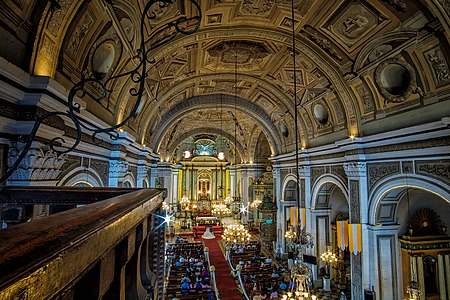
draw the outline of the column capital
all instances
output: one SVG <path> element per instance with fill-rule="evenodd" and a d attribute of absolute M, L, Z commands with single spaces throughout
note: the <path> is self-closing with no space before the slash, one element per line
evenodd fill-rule
<path fill-rule="evenodd" d="M 364 162 L 353 162 L 351 163 L 344 163 L 344 170 L 346 174 L 349 178 L 354 177 L 352 178 L 359 177 L 363 177 L 367 176 L 366 165 L 366 163 Z"/>
<path fill-rule="evenodd" d="M 298 171 L 299 176 L 302 177 L 310 177 L 311 171 L 311 170 L 310 166 L 299 166 Z"/>
<path fill-rule="evenodd" d="M 129 163 L 125 161 L 117 160 L 110 160 L 109 165 L 109 170 L 110 178 L 119 178 L 124 177 L 127 172 L 129 168 Z"/>

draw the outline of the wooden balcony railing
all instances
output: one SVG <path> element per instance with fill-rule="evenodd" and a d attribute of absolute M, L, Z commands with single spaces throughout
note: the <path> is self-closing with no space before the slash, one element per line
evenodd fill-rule
<path fill-rule="evenodd" d="M 94 203 L 0 230 L 0 299 L 144 299 L 158 290 L 157 279 L 162 277 L 155 268 L 155 261 L 162 264 L 160 251 L 164 249 L 161 231 L 165 229 L 161 220 L 155 214 L 166 194 L 165 190 L 148 189 L 64 188 L 3 187 L 0 192 L 0 198 L 3 203 L 69 203 L 77 204 Z"/>

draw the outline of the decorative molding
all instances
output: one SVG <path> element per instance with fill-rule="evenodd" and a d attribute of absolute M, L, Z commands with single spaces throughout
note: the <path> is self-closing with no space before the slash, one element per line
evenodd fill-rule
<path fill-rule="evenodd" d="M 408 7 L 406 1 L 404 0 L 385 0 L 383 1 L 387 2 L 397 10 L 400 11 L 406 11 Z"/>
<path fill-rule="evenodd" d="M 128 162 L 125 161 L 113 160 L 109 162 L 109 174 L 110 178 L 120 178 L 124 177 L 127 172 L 128 172 L 129 166 Z"/>
<path fill-rule="evenodd" d="M 364 108 L 364 110 L 366 113 L 374 111 L 374 100 L 372 95 L 369 90 L 369 89 L 366 84 L 361 84 L 356 88 L 359 95 L 361 97 Z"/>
<path fill-rule="evenodd" d="M 333 48 L 332 44 L 328 39 L 322 38 L 316 33 L 307 33 L 307 37 L 331 56 L 339 61 L 343 61 L 343 57 Z"/>
<path fill-rule="evenodd" d="M 366 168 L 366 163 L 360 162 L 356 162 L 352 163 L 346 163 L 343 165 L 346 175 L 351 178 L 353 177 L 354 178 L 364 177 L 367 175 Z"/>
<path fill-rule="evenodd" d="M 326 173 L 326 171 L 325 167 L 312 167 L 311 170 L 311 178 L 310 183 L 311 181 L 311 188 L 314 185 L 318 178 Z"/>
<path fill-rule="evenodd" d="M 345 185 L 348 181 L 348 178 L 344 168 L 343 165 L 332 165 L 331 168 L 330 172 L 340 178 Z"/>
<path fill-rule="evenodd" d="M 424 57 L 425 56 L 432 72 L 433 76 L 436 86 L 441 86 L 447 84 L 450 80 L 450 74 L 449 67 L 445 58 L 439 46 L 438 46 L 424 53 Z"/>
<path fill-rule="evenodd" d="M 136 181 L 137 179 L 138 170 L 137 166 L 131 166 L 130 165 L 129 170 L 132 174 L 134 177 Z"/>
<path fill-rule="evenodd" d="M 360 184 L 358 180 L 350 180 L 350 222 L 353 223 L 359 223 L 361 222 L 360 213 L 360 201 L 359 184 Z"/>
<path fill-rule="evenodd" d="M 403 161 L 402 164 L 402 173 L 412 173 L 414 172 L 414 168 L 413 161 Z"/>
<path fill-rule="evenodd" d="M 244 0 L 246 1 L 242 1 L 242 4 L 240 10 L 241 13 L 244 14 L 258 15 L 259 16 L 268 14 L 276 4 L 279 4 L 286 5 L 290 4 L 290 0 Z"/>
<path fill-rule="evenodd" d="M 356 255 L 352 254 L 351 255 L 351 277 L 352 299 L 363 299 L 362 290 L 362 260 L 361 253 L 357 253 Z"/>
<path fill-rule="evenodd" d="M 393 163 L 386 163 L 368 164 L 367 168 L 368 170 L 368 180 L 370 190 L 379 180 L 391 175 L 400 173 L 400 163 L 396 162 Z"/>
<path fill-rule="evenodd" d="M 450 161 L 416 161 L 416 173 L 419 174 L 432 177 L 437 178 L 446 182 L 450 182 Z"/>
<path fill-rule="evenodd" d="M 230 64 L 237 62 L 239 65 L 246 64 L 256 63 L 260 62 L 271 53 L 269 51 L 263 43 L 252 42 L 246 41 L 224 41 L 208 50 L 207 51 L 211 57 L 217 57 L 221 63 Z"/>
<path fill-rule="evenodd" d="M 68 55 L 73 59 L 75 59 L 82 43 L 88 32 L 91 28 L 95 21 L 95 17 L 91 11 L 87 10 L 86 12 L 78 23 L 74 30 L 68 43 L 65 50 Z"/>
<path fill-rule="evenodd" d="M 380 63 L 377 67 L 375 71 L 375 81 L 377 86 L 380 93 L 384 98 L 385 104 L 390 103 L 400 103 L 405 102 L 410 95 L 414 92 L 417 92 L 416 79 L 416 73 L 413 67 L 408 63 L 399 59 L 395 58 L 388 58 Z M 390 88 L 389 84 L 385 82 L 391 76 L 405 76 L 407 71 L 409 77 L 409 81 L 408 86 L 403 89 L 403 87 L 395 87 L 399 90 L 397 95 L 397 91 L 393 95 L 388 89 Z M 384 72 L 401 72 L 398 70 L 402 68 L 403 74 L 390 74 L 388 77 Z"/>
<path fill-rule="evenodd" d="M 299 166 L 298 169 L 298 173 L 300 177 L 309 177 L 311 173 L 311 168 L 308 166 Z"/>
<path fill-rule="evenodd" d="M 62 171 L 61 168 L 67 160 L 67 154 L 58 155 L 52 150 L 45 150 L 36 148 L 32 148 L 27 153 L 25 157 L 20 164 L 17 170 L 9 177 L 8 181 L 33 181 L 56 180 Z M 17 147 L 13 146 L 8 150 L 8 167 L 12 166 L 21 152 Z"/>
<path fill-rule="evenodd" d="M 107 161 L 99 160 L 95 159 L 91 159 L 90 164 L 91 167 L 95 170 L 96 170 L 100 177 L 104 186 L 107 186 L 108 184 L 109 166 L 109 162 Z"/>
<path fill-rule="evenodd" d="M 62 179 L 63 178 L 73 170 L 78 167 L 81 166 L 81 157 L 77 156 L 69 155 L 68 156 L 65 162 L 61 168 L 62 171 L 58 179 Z"/>
<path fill-rule="evenodd" d="M 439 0 L 436 2 L 438 2 L 447 15 L 449 18 L 450 16 L 450 1 L 448 0 Z"/>
<path fill-rule="evenodd" d="M 74 0 L 62 0 L 58 2 L 60 8 L 58 8 L 54 7 L 54 9 L 50 17 L 50 21 L 48 22 L 47 27 L 48 31 L 55 37 L 57 37 L 58 33 L 58 32 L 61 28 L 61 25 L 65 18 Z"/>

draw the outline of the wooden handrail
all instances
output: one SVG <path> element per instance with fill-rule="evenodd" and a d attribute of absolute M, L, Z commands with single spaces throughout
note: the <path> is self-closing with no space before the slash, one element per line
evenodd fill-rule
<path fill-rule="evenodd" d="M 42 284 L 48 295 L 57 293 L 83 272 L 103 255 L 112 249 L 132 230 L 140 224 L 146 223 L 148 217 L 161 203 L 165 194 L 164 190 L 150 189 L 107 189 L 101 188 L 105 193 L 111 195 L 115 193 L 119 195 L 106 200 L 83 206 L 29 222 L 16 225 L 0 231 L 0 299 L 16 299 L 7 297 L 3 298 L 2 289 L 9 296 L 30 284 Z M 52 188 L 33 188 L 36 192 L 26 191 L 26 188 L 3 188 L 1 193 L 18 193 L 23 195 L 41 192 L 47 193 L 51 192 Z M 62 193 L 73 199 L 77 198 L 69 195 L 74 188 L 55 188 L 55 193 Z M 90 192 L 82 192 L 75 188 L 75 194 L 88 196 Z M 67 272 L 63 274 L 55 274 L 51 272 Z M 74 261 L 81 257 L 84 261 Z"/>
<path fill-rule="evenodd" d="M 107 199 L 132 192 L 132 191 L 141 190 L 137 188 L 120 188 L 98 187 L 73 187 L 69 186 L 53 187 L 40 187 L 18 186 L 5 186 L 0 188 L 0 203 L 11 203 L 24 205 L 29 204 L 87 204 Z M 160 190 L 165 192 L 165 188 Z M 164 199 L 167 196 L 163 195 Z"/>

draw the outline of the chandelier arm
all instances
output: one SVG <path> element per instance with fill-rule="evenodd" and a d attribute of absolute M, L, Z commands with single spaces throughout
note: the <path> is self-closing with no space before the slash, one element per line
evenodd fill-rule
<path fill-rule="evenodd" d="M 154 12 L 150 10 L 153 5 L 157 5 L 161 8 L 167 7 L 175 2 L 175 0 L 149 0 L 146 4 L 141 16 L 140 33 L 141 40 L 139 49 L 137 49 L 137 57 L 139 61 L 134 69 L 117 75 L 111 76 L 103 81 L 93 77 L 83 78 L 72 87 L 68 95 L 68 110 L 65 112 L 48 112 L 37 118 L 30 133 L 26 139 L 18 139 L 25 144 L 14 162 L 6 171 L 4 175 L 0 178 L 0 182 L 4 182 L 17 170 L 36 139 L 37 132 L 42 123 L 52 117 L 59 116 L 68 118 L 73 122 L 75 129 L 75 140 L 71 146 L 68 147 L 60 145 L 66 142 L 62 137 L 56 137 L 47 142 L 50 148 L 58 154 L 64 154 L 72 151 L 81 143 L 82 129 L 91 132 L 92 139 L 94 143 L 102 142 L 96 138 L 99 133 L 106 133 L 112 141 L 119 138 L 119 134 L 116 130 L 123 126 L 131 119 L 136 117 L 139 112 L 145 88 L 145 84 L 147 68 L 147 63 L 155 63 L 155 58 L 148 59 L 149 52 L 171 41 L 179 33 L 187 35 L 194 33 L 199 29 L 202 17 L 201 7 L 196 0 L 188 0 L 198 10 L 198 14 L 192 17 L 180 16 L 177 20 L 167 23 L 167 28 L 174 28 L 175 32 L 171 34 L 167 37 L 156 43 L 147 50 L 145 44 L 145 21 L 148 19 L 154 19 L 158 16 Z M 80 104 L 75 101 L 75 97 L 82 98 L 88 94 L 86 87 L 87 84 L 94 87 L 100 92 L 100 96 L 92 99 L 99 103 L 109 95 L 112 91 L 107 88 L 112 81 L 129 75 L 132 82 L 138 84 L 138 87 L 133 87 L 129 90 L 129 94 L 136 99 L 130 113 L 121 120 L 118 124 L 103 128 L 90 123 L 80 115 Z M 65 148 L 63 150 L 56 148 Z M 112 4 L 112 0 L 108 3 Z"/>

